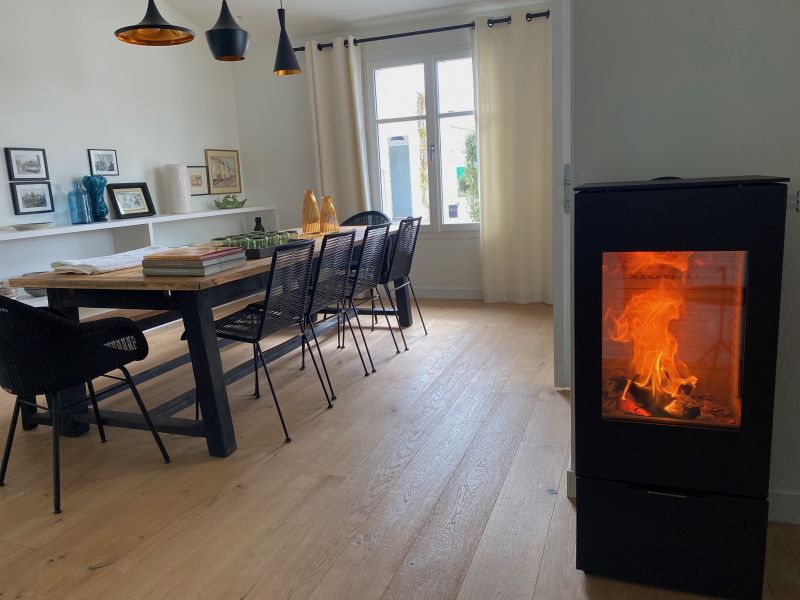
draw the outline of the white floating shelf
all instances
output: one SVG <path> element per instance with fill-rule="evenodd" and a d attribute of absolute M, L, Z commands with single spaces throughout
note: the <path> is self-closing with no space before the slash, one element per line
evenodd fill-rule
<path fill-rule="evenodd" d="M 7 241 L 67 234 L 77 234 L 87 231 L 93 231 L 145 225 L 159 223 L 228 216 L 251 213 L 275 211 L 275 207 L 267 206 L 250 206 L 237 209 L 218 209 L 180 214 L 159 215 L 148 217 L 110 220 L 106 222 L 94 223 L 83 225 L 60 225 L 38 230 L 18 231 L 7 228 L 0 229 L 0 242 Z"/>

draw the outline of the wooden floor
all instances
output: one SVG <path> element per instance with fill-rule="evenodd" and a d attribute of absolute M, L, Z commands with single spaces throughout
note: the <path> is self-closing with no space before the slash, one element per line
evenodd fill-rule
<path fill-rule="evenodd" d="M 267 396 L 255 401 L 250 377 L 229 388 L 239 450 L 227 459 L 209 458 L 203 440 L 164 436 L 174 462 L 164 466 L 148 433 L 108 428 L 109 443 L 100 445 L 94 427 L 88 436 L 62 441 L 64 513 L 51 515 L 50 429 L 18 433 L 6 486 L 0 489 L 0 598 L 283 599 L 551 599 L 669 599 L 689 596 L 585 576 L 574 568 L 575 511 L 566 494 L 570 415 L 569 396 L 552 390 L 552 313 L 546 306 L 486 306 L 478 302 L 424 302 L 430 333 L 426 338 L 418 324 L 408 331 L 410 351 L 397 356 L 385 329 L 367 333 L 378 372 L 365 379 L 352 344 L 338 352 L 334 335 L 323 343 L 339 398 L 333 410 L 326 410 L 313 370 L 299 372 L 297 355 L 274 364 L 273 376 L 294 442 L 284 446 L 275 409 Z M 770 525 L 765 599 L 800 598 L 800 526 Z M 188 367 L 141 387 L 147 403 L 156 404 L 192 387 Z M 177 325 L 151 333 L 151 355 L 141 368 L 186 351 Z M 223 359 L 228 368 L 248 357 L 248 347 L 226 348 Z M 11 398 L 0 396 L 0 431 L 5 432 L 11 412 Z M 131 397 L 122 395 L 103 404 L 134 409 Z"/>

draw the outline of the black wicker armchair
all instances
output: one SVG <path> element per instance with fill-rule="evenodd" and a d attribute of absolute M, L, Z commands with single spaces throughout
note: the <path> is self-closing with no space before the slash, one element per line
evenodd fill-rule
<path fill-rule="evenodd" d="M 53 455 L 54 513 L 61 513 L 60 485 L 59 421 L 62 407 L 58 393 L 71 388 L 86 385 L 101 439 L 105 443 L 105 434 L 92 383 L 97 377 L 109 377 L 108 372 L 120 370 L 129 386 L 161 453 L 165 463 L 169 463 L 169 456 L 152 422 L 126 366 L 130 363 L 144 359 L 148 353 L 147 341 L 140 329 L 130 319 L 112 318 L 86 323 L 77 323 L 61 317 L 51 311 L 34 308 L 16 301 L 0 297 L 0 385 L 8 392 L 17 396 L 14 407 L 0 471 L 0 487 L 4 484 L 21 404 L 35 405 L 35 396 L 46 396 L 48 407 L 40 407 L 49 412 L 52 425 Z"/>
<path fill-rule="evenodd" d="M 358 213 L 349 217 L 340 225 L 344 226 L 364 226 L 379 225 L 391 223 L 391 219 L 383 212 L 370 210 Z"/>

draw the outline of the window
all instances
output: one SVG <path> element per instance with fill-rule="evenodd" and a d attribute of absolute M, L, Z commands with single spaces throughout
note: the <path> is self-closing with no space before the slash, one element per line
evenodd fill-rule
<path fill-rule="evenodd" d="M 383 211 L 394 218 L 421 216 L 424 224 L 434 230 L 476 228 L 480 220 L 480 206 L 478 194 L 478 173 L 472 61 L 467 50 L 456 54 L 430 56 L 389 63 L 372 64 L 368 68 L 370 159 L 373 196 Z"/>

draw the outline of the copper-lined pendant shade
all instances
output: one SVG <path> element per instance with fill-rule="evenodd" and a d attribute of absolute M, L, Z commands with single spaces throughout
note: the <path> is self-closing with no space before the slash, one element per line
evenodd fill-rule
<path fill-rule="evenodd" d="M 285 22 L 285 11 L 282 6 L 278 10 L 279 21 L 280 25 L 280 33 L 274 69 L 274 74 L 279 76 L 299 74 L 302 72 L 296 57 L 292 44 L 286 31 Z"/>
<path fill-rule="evenodd" d="M 212 29 L 206 32 L 206 38 L 210 49 L 215 59 L 222 61 L 240 61 L 245 59 L 249 45 L 249 33 L 238 25 L 228 7 L 227 0 L 223 0 L 220 14 L 218 20 Z"/>
<path fill-rule="evenodd" d="M 148 7 L 144 18 L 138 24 L 121 28 L 115 31 L 115 35 L 119 40 L 131 44 L 149 46 L 167 46 L 188 43 L 194 39 L 195 34 L 191 29 L 171 24 L 165 20 L 156 7 L 154 0 L 148 0 Z"/>

